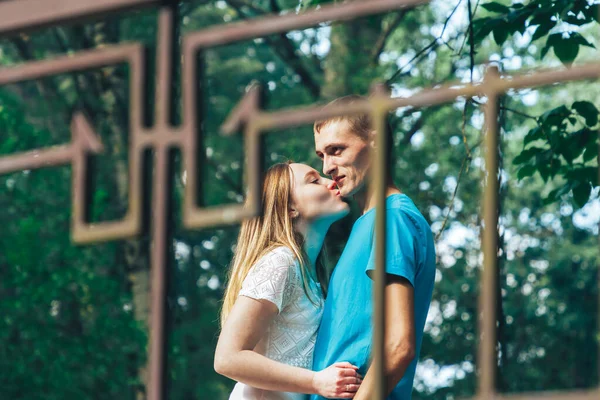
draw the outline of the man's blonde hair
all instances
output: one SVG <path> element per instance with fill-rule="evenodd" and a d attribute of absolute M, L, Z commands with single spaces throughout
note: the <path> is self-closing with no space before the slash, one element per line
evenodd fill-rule
<path fill-rule="evenodd" d="M 315 122 L 314 127 L 314 132 L 318 134 L 325 127 L 335 122 L 347 121 L 350 126 L 352 132 L 367 142 L 369 136 L 373 130 L 371 116 L 367 113 L 362 114 L 337 116 Z M 350 105 L 367 100 L 366 98 L 358 95 L 349 95 L 333 100 L 324 107 L 329 108 L 333 106 L 346 105 Z"/>

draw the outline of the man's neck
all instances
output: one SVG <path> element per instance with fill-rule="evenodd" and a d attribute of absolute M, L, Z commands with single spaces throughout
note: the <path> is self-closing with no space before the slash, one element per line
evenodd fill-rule
<path fill-rule="evenodd" d="M 376 206 L 376 196 L 374 192 L 370 188 L 366 188 L 355 195 L 354 198 L 362 212 L 364 214 Z M 394 194 L 400 194 L 401 192 L 397 187 L 391 184 L 386 187 L 386 198 Z"/>

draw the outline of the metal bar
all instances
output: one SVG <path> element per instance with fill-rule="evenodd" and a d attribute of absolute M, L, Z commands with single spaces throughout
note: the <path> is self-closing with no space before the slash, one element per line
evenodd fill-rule
<path fill-rule="evenodd" d="M 157 54 L 156 65 L 157 75 L 155 105 L 155 128 L 160 129 L 169 126 L 170 101 L 171 103 L 170 94 L 173 74 L 171 61 L 172 57 L 173 41 L 173 12 L 164 8 L 159 15 L 159 31 L 162 33 L 157 36 Z"/>
<path fill-rule="evenodd" d="M 74 154 L 77 150 L 70 145 L 62 145 L 60 146 L 55 146 L 49 149 L 35 150 L 12 155 L 4 156 L 0 158 L 0 175 L 13 172 L 42 168 L 67 164 L 71 162 Z"/>
<path fill-rule="evenodd" d="M 0 85 L 12 84 L 38 78 L 70 72 L 86 70 L 92 68 L 97 68 L 126 62 L 142 51 L 140 44 L 123 44 L 116 46 L 79 52 L 73 56 L 68 55 L 59 57 L 51 60 L 44 60 L 31 62 L 6 68 L 0 68 Z"/>
<path fill-rule="evenodd" d="M 600 389 L 593 389 L 591 390 L 581 390 L 558 392 L 532 392 L 526 393 L 504 394 L 498 394 L 493 397 L 493 400 L 567 400 L 596 400 L 600 398 Z"/>
<path fill-rule="evenodd" d="M 598 293 L 597 304 L 598 309 L 597 310 L 597 332 L 600 332 L 600 272 L 597 275 L 597 289 Z M 598 185 L 600 185 L 600 129 L 597 133 L 598 145 L 597 149 L 598 151 L 597 159 L 598 165 Z M 597 347 L 597 360 L 600 365 L 600 344 Z M 598 235 L 598 247 L 600 250 L 600 235 Z M 600 398 L 600 386 L 598 389 L 598 394 L 597 398 Z M 599 234 L 600 232 L 600 220 L 598 223 Z M 600 376 L 599 374 L 598 378 L 599 386 L 600 384 Z M 598 373 L 600 373 L 600 368 L 598 368 Z"/>
<path fill-rule="evenodd" d="M 170 174 L 168 148 L 163 147 L 155 148 L 155 155 L 154 160 L 155 170 L 152 193 L 153 202 L 152 213 L 151 294 L 150 342 L 149 367 L 149 379 L 147 385 L 148 400 L 162 400 L 164 395 L 165 381 L 165 361 L 166 339 L 165 335 L 166 297 L 166 277 L 168 260 L 167 256 L 168 236 L 168 213 L 170 192 L 165 189 L 169 186 Z"/>
<path fill-rule="evenodd" d="M 149 361 L 149 379 L 146 383 L 148 392 L 148 400 L 161 400 L 166 397 L 166 376 L 165 372 L 167 339 L 166 333 L 166 298 L 167 294 L 166 283 L 168 276 L 167 266 L 170 242 L 169 223 L 172 213 L 170 202 L 172 177 L 171 164 L 169 156 L 169 147 L 164 145 L 155 145 L 155 175 L 153 181 L 152 229 L 151 280 L 150 354 Z M 175 25 L 175 7 L 164 7 L 160 12 L 159 18 L 157 62 L 156 117 L 153 137 L 168 136 L 173 133 L 170 128 L 170 115 L 171 105 L 174 100 L 172 94 L 173 72 L 171 66 L 171 54 L 174 44 L 173 29 Z"/>
<path fill-rule="evenodd" d="M 600 62 L 588 65 L 573 67 L 567 70 L 549 71 L 544 71 L 534 75 L 529 74 L 519 75 L 506 75 L 491 82 L 471 84 L 464 85 L 460 83 L 444 85 L 433 89 L 424 90 L 406 98 L 388 98 L 385 104 L 389 111 L 404 107 L 420 107 L 433 106 L 451 102 L 460 97 L 471 98 L 475 96 L 482 96 L 485 92 L 492 90 L 498 93 L 514 89 L 533 88 L 539 86 L 549 85 L 558 81 L 577 81 L 600 78 Z M 321 106 L 307 106 L 294 109 L 286 109 L 270 112 L 261 111 L 251 115 L 252 120 L 263 130 L 275 128 L 284 128 L 313 123 L 313 121 L 341 115 L 348 115 L 369 112 L 370 107 L 369 102 L 357 102 L 350 106 L 333 106 L 325 109 Z"/>
<path fill-rule="evenodd" d="M 498 182 L 497 178 L 498 168 L 498 93 L 491 89 L 486 93 L 488 98 L 485 110 L 487 131 L 485 140 L 486 146 L 486 177 L 483 208 L 484 225 L 483 236 L 483 247 L 484 261 L 482 282 L 479 297 L 479 340 L 477 364 L 480 372 L 480 378 L 478 384 L 478 397 L 487 399 L 492 398 L 496 391 L 495 383 L 496 365 L 496 284 L 498 229 Z M 498 79 L 498 70 L 492 66 L 487 72 L 485 81 L 490 83 L 490 88 L 494 88 L 493 82 Z"/>
<path fill-rule="evenodd" d="M 352 1 L 337 5 L 330 5 L 298 14 L 273 15 L 240 22 L 217 26 L 193 33 L 187 34 L 184 39 L 193 48 L 207 48 L 269 35 L 276 33 L 288 32 L 293 30 L 305 28 L 329 21 L 341 21 L 354 19 L 360 17 L 401 9 L 429 3 L 431 0 L 370 0 L 368 1 Z"/>
<path fill-rule="evenodd" d="M 384 400 L 388 391 L 386 390 L 385 333 L 386 321 L 385 317 L 386 311 L 385 303 L 386 275 L 386 217 L 387 213 L 386 206 L 386 197 L 388 178 L 389 173 L 387 155 L 388 138 L 385 120 L 387 113 L 386 100 L 387 96 L 379 90 L 375 89 L 375 93 L 371 100 L 372 108 L 372 119 L 376 133 L 375 159 L 373 164 L 372 179 L 374 187 L 368 189 L 373 191 L 376 199 L 375 230 L 375 254 L 376 254 L 373 289 L 374 295 L 374 321 L 373 344 L 373 362 L 371 366 L 374 370 L 375 382 L 375 399 Z"/>
<path fill-rule="evenodd" d="M 124 10 L 159 5 L 163 0 L 43 0 L 10 0 L 0 2 L 0 36 L 30 28 L 36 28 L 91 16 L 95 18 L 101 15 Z"/>

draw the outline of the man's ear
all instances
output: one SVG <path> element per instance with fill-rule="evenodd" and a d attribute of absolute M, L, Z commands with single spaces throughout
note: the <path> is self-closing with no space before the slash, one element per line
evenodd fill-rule
<path fill-rule="evenodd" d="M 376 148 L 376 134 L 377 134 L 376 130 L 371 130 L 369 133 L 368 141 L 371 148 Z"/>

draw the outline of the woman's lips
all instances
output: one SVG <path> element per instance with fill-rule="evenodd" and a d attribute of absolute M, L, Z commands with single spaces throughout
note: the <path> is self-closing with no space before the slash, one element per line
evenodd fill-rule
<path fill-rule="evenodd" d="M 338 184 L 338 180 L 336 179 L 335 181 L 334 179 L 335 187 L 337 190 L 336 194 L 334 195 L 339 196 L 341 195 L 341 191 L 339 186 Z"/>

